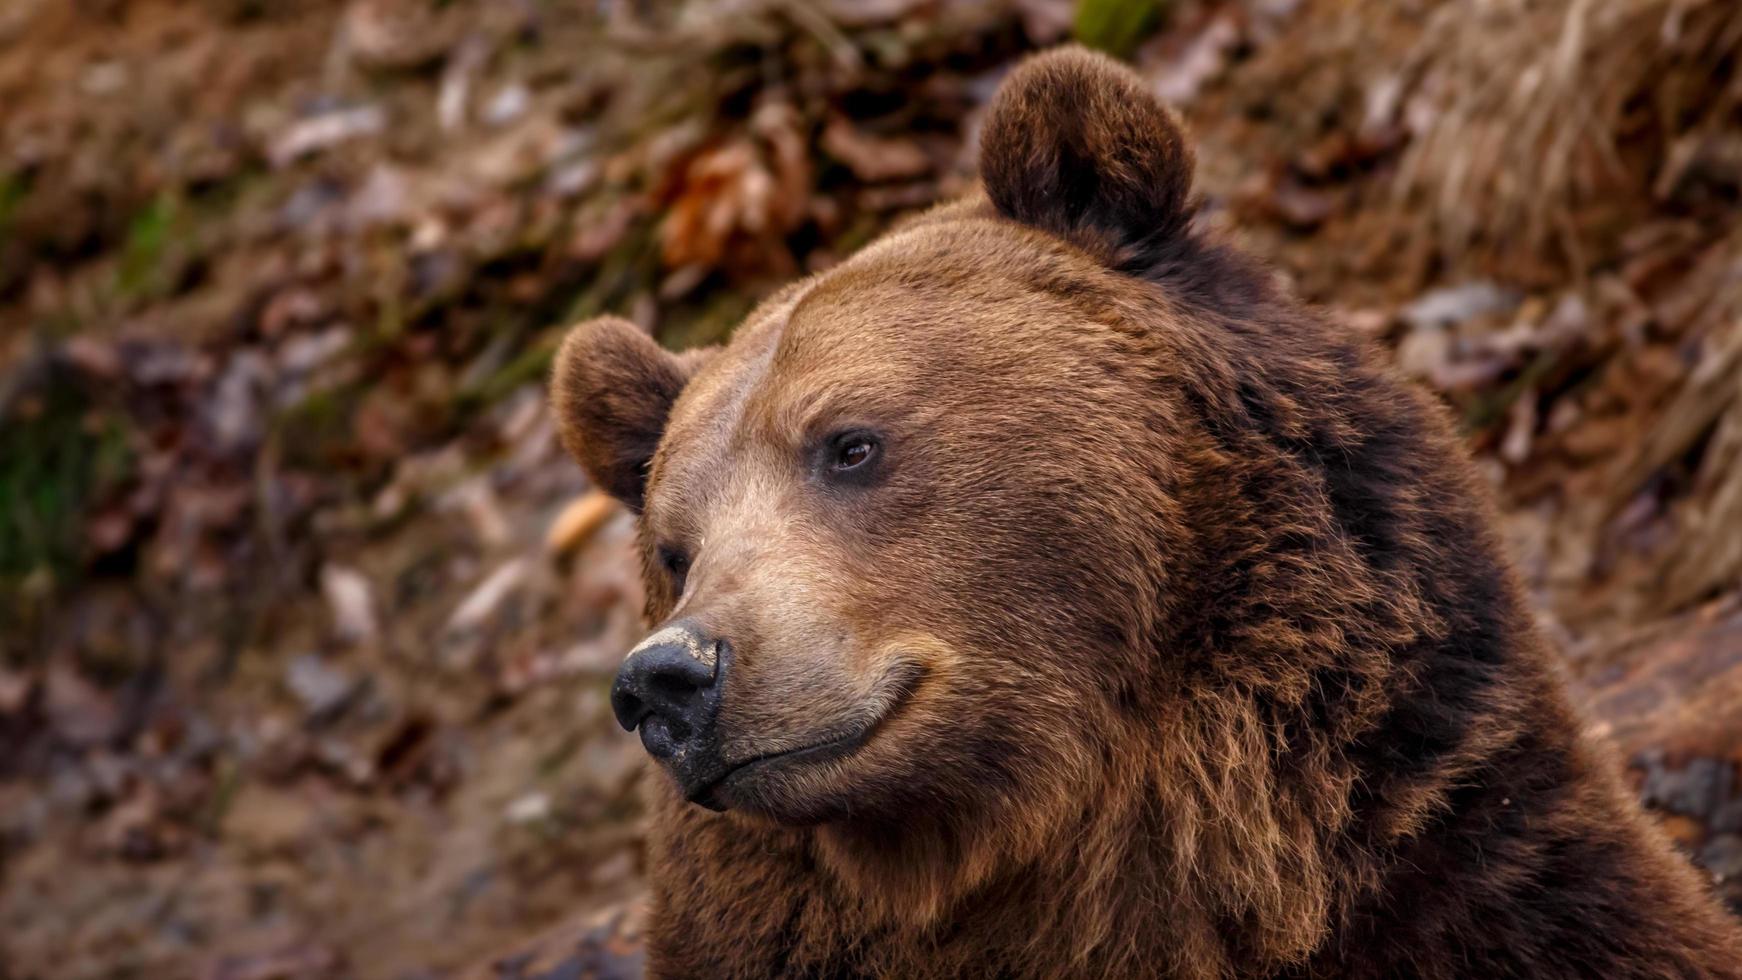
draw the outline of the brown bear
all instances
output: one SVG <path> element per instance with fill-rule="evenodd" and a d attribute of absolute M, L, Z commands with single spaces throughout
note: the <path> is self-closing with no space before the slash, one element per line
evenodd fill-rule
<path fill-rule="evenodd" d="M 786 288 L 759 306 L 726 347 L 673 356 L 625 321 L 605 317 L 574 328 L 554 366 L 554 400 L 566 443 L 595 481 L 638 512 L 652 633 L 621 665 L 611 704 L 665 771 L 652 786 L 650 973 L 660 977 L 1742 977 L 1742 932 L 1626 794 L 1608 752 L 1587 740 L 1492 530 L 1483 491 L 1439 407 L 1395 378 L 1366 344 L 1284 297 L 1266 272 L 1191 226 L 1192 154 L 1174 117 L 1115 61 L 1069 48 L 1034 57 L 1012 72 L 989 109 L 980 146 L 984 190 L 901 226 L 839 266 Z"/>

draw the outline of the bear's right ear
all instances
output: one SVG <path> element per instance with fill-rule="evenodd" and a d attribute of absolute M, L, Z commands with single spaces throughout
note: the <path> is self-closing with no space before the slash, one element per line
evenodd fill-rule
<path fill-rule="evenodd" d="M 981 135 L 980 172 L 992 204 L 1005 216 L 1062 237 L 1118 268 L 1138 264 L 1184 230 L 1194 165 L 1193 154 L 1172 111 L 1148 91 L 1133 72 L 1112 58 L 1074 46 L 1034 55 L 1014 69 L 999 88 L 990 107 Z"/>
<path fill-rule="evenodd" d="M 672 406 L 692 376 L 713 353 L 714 347 L 678 355 L 664 349 L 631 322 L 607 315 L 572 328 L 557 355 L 552 372 L 551 399 L 561 439 L 595 485 L 640 513 L 648 468 L 661 439 Z"/>

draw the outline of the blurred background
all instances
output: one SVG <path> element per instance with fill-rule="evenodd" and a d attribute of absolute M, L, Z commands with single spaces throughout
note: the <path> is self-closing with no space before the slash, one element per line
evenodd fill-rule
<path fill-rule="evenodd" d="M 611 725 L 605 684 L 640 627 L 630 520 L 589 488 L 555 443 L 543 378 L 564 326 L 607 310 L 630 317 L 676 348 L 721 339 L 761 295 L 842 259 L 895 219 L 969 186 L 978 119 L 1003 72 L 1026 51 L 1074 38 L 1129 59 L 1196 131 L 1204 224 L 1269 259 L 1293 291 L 1389 351 L 1403 371 L 1443 396 L 1494 489 L 1506 538 L 1592 722 L 1619 743 L 1634 786 L 1675 838 L 1742 905 L 1742 13 L 1735 0 L 6 0 L 0 4 L 0 978 L 469 977 L 632 898 L 640 888 L 639 746 Z"/>

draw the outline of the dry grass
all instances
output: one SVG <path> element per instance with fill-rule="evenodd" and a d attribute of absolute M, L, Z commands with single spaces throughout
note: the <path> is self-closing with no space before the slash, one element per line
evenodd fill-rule
<path fill-rule="evenodd" d="M 1399 204 L 1424 211 L 1443 255 L 1456 256 L 1478 247 L 1503 255 L 1516 250 L 1558 249 L 1575 270 L 1586 266 L 1585 243 L 1626 225 L 1630 206 L 1669 196 L 1723 131 L 1735 128 L 1742 97 L 1742 5 L 1732 0 L 1452 0 L 1432 12 L 1410 67 L 1414 96 L 1403 110 L 1415 137 L 1403 159 L 1396 188 Z"/>

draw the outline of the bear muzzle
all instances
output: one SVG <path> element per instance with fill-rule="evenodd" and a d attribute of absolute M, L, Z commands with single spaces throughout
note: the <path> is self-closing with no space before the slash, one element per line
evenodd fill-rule
<path fill-rule="evenodd" d="M 792 689 L 780 690 L 772 707 L 769 688 L 759 690 L 752 676 L 737 677 L 734 697 L 748 699 L 728 721 L 720 718 L 729 678 L 733 675 L 735 646 L 688 616 L 659 628 L 625 657 L 612 686 L 611 701 L 617 721 L 627 731 L 637 731 L 645 749 L 670 774 L 685 800 L 717 811 L 740 807 L 765 810 L 778 817 L 782 799 L 790 803 L 797 778 L 856 754 L 916 692 L 927 672 L 919 662 L 901 656 L 880 664 L 872 681 L 862 687 L 835 680 L 832 688 L 817 680 L 801 710 L 791 709 Z M 796 674 L 789 669 L 784 679 L 790 682 Z"/>

